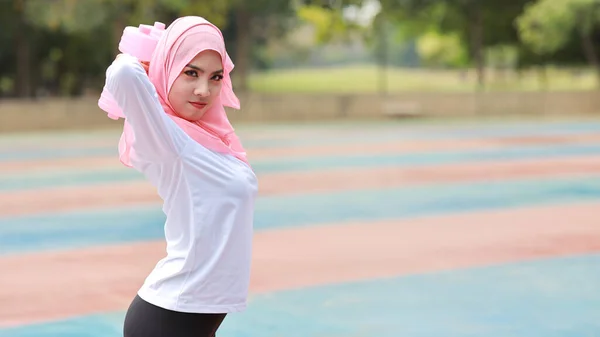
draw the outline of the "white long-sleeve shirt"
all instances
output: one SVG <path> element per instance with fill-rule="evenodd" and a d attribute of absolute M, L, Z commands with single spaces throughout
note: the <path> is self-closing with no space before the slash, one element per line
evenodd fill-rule
<path fill-rule="evenodd" d="M 136 155 L 131 164 L 143 174 L 156 188 L 164 203 L 162 208 L 167 217 L 164 227 L 167 246 L 165 257 L 159 261 L 138 291 L 138 295 L 147 302 L 174 311 L 204 313 L 227 313 L 245 310 L 249 284 L 253 229 L 254 203 L 257 192 L 257 179 L 250 167 L 233 156 L 212 151 L 193 140 L 172 120 L 167 116 L 158 100 L 156 92 L 141 64 L 132 56 L 122 55 L 107 69 L 106 89 L 111 93 L 122 110 L 133 130 L 135 138 L 133 146 Z"/>

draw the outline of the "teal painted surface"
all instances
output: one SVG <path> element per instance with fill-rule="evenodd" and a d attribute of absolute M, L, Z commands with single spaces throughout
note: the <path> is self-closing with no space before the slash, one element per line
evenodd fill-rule
<path fill-rule="evenodd" d="M 248 312 L 230 318 L 223 326 L 220 337 L 285 336 L 289 337 L 328 336 L 429 337 L 427 336 L 462 337 L 472 336 L 501 337 L 514 336 L 545 337 L 600 336 L 600 254 L 561 259 L 555 259 L 463 270 L 410 276 L 392 279 L 333 285 L 265 295 L 254 298 Z"/>
<path fill-rule="evenodd" d="M 585 255 L 574 257 L 534 261 L 479 268 L 406 276 L 390 279 L 331 285 L 253 296 L 247 311 L 227 317 L 218 333 L 218 337 L 346 337 L 350 336 L 407 337 L 505 337 L 509 336 L 548 337 L 600 336 L 600 255 Z M 120 337 L 123 316 L 123 311 L 10 329 L 0 330 L 0 337 Z"/>
<path fill-rule="evenodd" d="M 583 201 L 600 201 L 600 178 L 576 178 L 504 181 L 464 184 L 430 185 L 410 186 L 405 188 L 360 190 L 331 193 L 260 197 L 256 205 L 255 228 L 261 230 L 349 221 L 362 221 L 405 218 L 539 205 L 548 204 L 560 204 Z M 97 245 L 157 239 L 162 239 L 164 216 L 159 204 L 152 206 L 119 209 L 115 208 L 53 214 L 0 218 L 0 254 L 57 249 L 70 249 Z"/>
<path fill-rule="evenodd" d="M 568 145 L 566 146 L 526 146 L 507 149 L 451 152 L 377 155 L 362 155 L 358 154 L 329 156 L 299 157 L 280 159 L 252 161 L 252 168 L 259 174 L 283 172 L 314 171 L 343 168 L 359 168 L 392 166 L 397 167 L 430 166 L 448 164 L 485 162 L 494 161 L 502 162 L 523 160 L 528 159 L 566 158 L 576 156 L 593 156 L 600 155 L 600 145 Z M 133 169 L 121 168 L 116 168 L 93 170 L 80 170 L 75 167 L 71 170 L 40 172 L 30 172 L 22 174 L 5 174 L 0 177 L 0 192 L 5 191 L 22 190 L 63 186 L 72 186 L 91 185 L 103 183 L 143 180 L 143 176 Z"/>
<path fill-rule="evenodd" d="M 520 336 L 535 337 L 600 336 L 600 285 L 599 256 L 591 255 L 578 257 L 447 272 L 310 288 L 253 296 L 248 312 L 229 316 L 218 337 L 320 336 L 441 337 L 483 336 L 490 337 Z M 490 183 L 468 183 L 409 186 L 405 188 L 349 191 L 335 193 L 261 197 L 257 205 L 256 229 L 265 230 L 285 227 L 325 225 L 345 221 L 376 221 L 540 205 L 561 205 L 574 202 L 600 200 L 600 177 L 588 174 L 584 177 L 545 179 L 513 180 Z M 0 218 L 0 255 L 74 249 L 109 244 L 163 239 L 163 217 L 158 204 L 145 207 L 112 208 L 62 213 Z M 322 125 L 300 127 L 288 126 L 290 131 L 318 129 L 318 133 L 283 139 L 252 140 L 244 142 L 248 148 L 287 147 L 327 144 L 346 144 L 383 141 L 410 142 L 425 139 L 488 139 L 494 137 L 562 136 L 600 131 L 600 123 L 489 124 L 413 126 L 390 122 L 379 130 L 372 126 L 364 132 L 356 124 L 329 129 Z M 589 143 L 584 145 L 515 146 L 511 149 L 386 155 L 312 156 L 281 160 L 252 161 L 258 173 L 320 170 L 344 167 L 410 166 L 503 161 L 513 161 L 518 166 L 518 159 L 566 158 L 574 156 L 595 156 L 600 154 L 600 143 Z M 0 161 L 63 158 L 85 158 L 91 155 L 113 155 L 116 161 L 116 134 L 100 134 L 52 135 L 53 144 L 44 136 L 0 137 Z M 74 168 L 69 171 L 20 174 L 3 174 L 0 178 L 0 192 L 62 186 L 78 186 L 140 180 L 142 175 L 130 169 L 82 170 Z M 0 330 L 0 337 L 120 337 L 124 312 L 120 311 L 9 329 Z M 60 148 L 63 141 L 81 142 L 81 147 Z M 88 140 L 100 141 L 106 146 L 85 144 Z M 249 134 L 270 128 L 249 129 Z M 111 136 L 115 143 L 103 143 Z M 28 149 L 16 149 L 16 139 L 18 144 Z"/>
<path fill-rule="evenodd" d="M 285 131 L 285 127 L 275 126 L 246 127 L 246 131 L 249 135 L 262 132 L 271 135 L 266 139 L 254 139 L 250 136 L 246 140 L 243 127 L 240 136 L 246 148 L 250 149 L 267 148 L 288 148 L 329 144 L 373 143 L 385 141 L 399 141 L 408 142 L 417 140 L 452 139 L 486 139 L 498 137 L 565 136 L 587 133 L 600 132 L 600 123 L 591 121 L 586 123 L 534 123 L 530 122 L 510 123 L 474 123 L 470 125 L 453 124 L 445 125 L 441 124 L 425 125 L 422 122 L 408 125 L 391 121 L 385 124 L 367 123 L 363 128 L 360 124 L 338 125 L 324 125 L 288 126 L 288 131 L 295 132 L 304 129 L 311 137 L 283 137 L 276 135 Z M 119 135 L 116 131 L 106 132 L 79 133 L 77 132 L 33 133 L 25 135 L 0 135 L 0 162 L 14 160 L 32 160 L 56 158 L 82 158 L 101 155 L 105 156 L 116 155 Z M 100 141 L 108 145 L 102 146 L 86 146 L 86 142 Z M 67 148 L 60 145 L 68 144 Z"/>

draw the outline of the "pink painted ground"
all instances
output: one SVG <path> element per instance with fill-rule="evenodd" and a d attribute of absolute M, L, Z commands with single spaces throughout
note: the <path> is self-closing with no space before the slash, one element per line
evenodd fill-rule
<path fill-rule="evenodd" d="M 600 141 L 600 135 L 594 134 L 580 134 L 561 137 L 538 136 L 534 137 L 506 138 L 499 137 L 495 138 L 476 140 L 426 140 L 399 142 L 363 143 L 359 142 L 348 144 L 324 144 L 316 146 L 289 147 L 281 148 L 252 149 L 247 152 L 252 160 L 260 160 L 272 158 L 342 154 L 348 155 L 366 153 L 372 154 L 389 153 L 397 154 L 404 153 L 416 153 L 440 151 L 450 151 L 496 149 L 517 146 L 533 145 L 580 144 Z M 0 165 L 0 173 L 42 172 L 48 170 L 98 169 L 107 168 L 122 168 L 116 156 L 101 157 L 69 158 L 42 160 L 32 160 L 5 162 Z"/>
<path fill-rule="evenodd" d="M 540 207 L 406 220 L 391 220 L 366 224 L 352 223 L 268 231 L 256 234 L 251 291 L 255 293 L 340 282 L 469 267 L 530 259 L 578 254 L 600 251 L 600 228 L 597 216 L 600 203 L 584 203 L 580 204 Z M 34 322 L 39 322 L 104 311 L 121 310 L 127 306 L 132 296 L 156 261 L 163 256 L 164 248 L 162 241 L 129 245 L 92 248 L 75 251 L 17 255 L 0 259 L 0 270 L 11 271 L 0 278 L 0 326 L 11 326 Z"/>
<path fill-rule="evenodd" d="M 279 195 L 310 192 L 323 192 L 370 188 L 397 187 L 412 184 L 425 184 L 516 179 L 536 177 L 559 177 L 565 175 L 592 174 L 600 174 L 600 158 L 585 157 L 562 159 L 525 160 L 505 162 L 462 164 L 404 168 L 398 167 L 337 169 L 333 170 L 310 172 L 272 173 L 260 175 L 260 195 Z M 161 202 L 152 186 L 145 181 L 137 182 L 77 186 L 18 191 L 0 192 L 0 214 L 6 216 L 25 215 L 35 209 L 36 213 L 44 213 L 98 207 L 131 205 Z"/>
<path fill-rule="evenodd" d="M 599 203 L 568 204 L 405 220 L 395 219 L 366 223 L 316 224 L 310 227 L 260 232 L 256 234 L 251 291 L 257 293 L 350 281 L 469 267 L 531 259 L 600 252 Z M 11 271 L 0 276 L 0 327 L 47 321 L 100 312 L 124 309 L 152 267 L 164 255 L 164 243 L 160 241 L 89 248 L 73 251 L 34 253 L 0 257 L 0 270 Z M 583 175 L 588 176 L 600 173 L 600 159 L 592 157 L 563 159 L 525 160 L 506 162 L 458 164 L 429 167 L 411 167 L 359 168 L 325 171 L 266 174 L 259 177 L 262 195 L 280 195 L 294 193 L 405 186 L 409 184 L 430 184 Z M 110 185 L 93 185 L 0 193 L 0 215 L 5 216 L 114 206 L 116 196 L 120 205 L 159 202 L 152 187 L 143 181 Z M 252 150 L 250 155 L 255 161 L 276 156 L 288 157 L 370 153 L 403 153 L 504 148 L 529 145 L 581 144 L 600 141 L 599 134 L 581 134 L 576 136 L 501 138 L 474 140 L 441 140 L 405 142 L 360 143 L 345 145 L 326 144 L 293 148 Z M 0 164 L 0 173 L 38 172 L 69 169 L 121 168 L 116 158 L 96 158 L 9 162 Z M 281 132 L 280 138 L 308 137 L 311 133 L 305 131 Z M 348 135 L 347 131 L 338 131 L 340 135 Z M 256 140 L 262 136 L 255 132 Z"/>

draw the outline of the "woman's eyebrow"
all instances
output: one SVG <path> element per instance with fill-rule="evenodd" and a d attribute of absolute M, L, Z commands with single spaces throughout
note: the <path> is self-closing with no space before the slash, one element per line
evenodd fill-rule
<path fill-rule="evenodd" d="M 185 66 L 193 69 L 196 70 L 197 70 L 204 73 L 205 71 L 203 69 L 192 64 L 189 64 Z M 218 74 L 223 73 L 223 69 L 221 69 L 219 70 L 215 71 L 211 74 Z"/>

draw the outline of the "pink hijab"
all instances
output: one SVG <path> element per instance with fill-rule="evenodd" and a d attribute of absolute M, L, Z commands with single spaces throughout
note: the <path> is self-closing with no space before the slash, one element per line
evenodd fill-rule
<path fill-rule="evenodd" d="M 156 89 L 159 101 L 167 115 L 173 120 L 193 139 L 208 149 L 221 153 L 229 154 L 248 164 L 245 151 L 226 115 L 225 106 L 240 109 L 240 103 L 233 91 L 230 73 L 235 66 L 226 51 L 223 37 L 221 31 L 214 25 L 203 18 L 195 16 L 188 16 L 177 19 L 166 29 L 158 42 L 149 65 L 148 74 L 150 80 Z M 214 50 L 221 55 L 224 71 L 221 91 L 214 104 L 198 122 L 191 122 L 177 116 L 167 98 L 172 85 L 183 69 L 198 54 L 205 50 Z M 125 121 L 124 128 L 119 145 L 120 160 L 125 165 L 131 168 L 133 133 L 129 124 Z M 124 117 L 121 112 L 117 116 Z"/>

